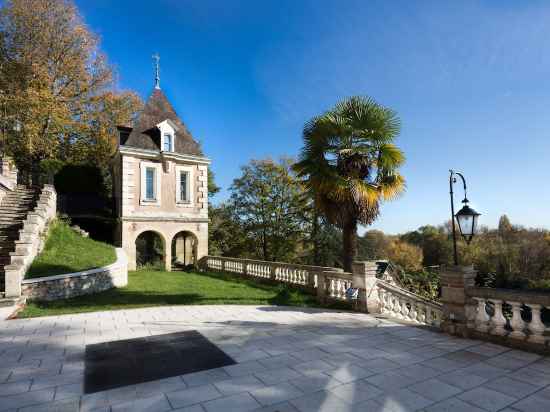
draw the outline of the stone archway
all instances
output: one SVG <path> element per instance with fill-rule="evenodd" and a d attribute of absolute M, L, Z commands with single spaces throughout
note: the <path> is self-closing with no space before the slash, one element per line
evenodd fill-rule
<path fill-rule="evenodd" d="M 181 269 L 191 265 L 196 265 L 197 261 L 197 256 L 198 240 L 196 235 L 189 231 L 180 231 L 173 236 L 171 244 L 172 268 L 175 269 Z"/>
<path fill-rule="evenodd" d="M 136 268 L 147 267 L 155 268 L 159 270 L 163 270 L 165 266 L 166 248 L 164 237 L 158 232 L 151 230 L 145 230 L 136 237 L 135 244 Z"/>

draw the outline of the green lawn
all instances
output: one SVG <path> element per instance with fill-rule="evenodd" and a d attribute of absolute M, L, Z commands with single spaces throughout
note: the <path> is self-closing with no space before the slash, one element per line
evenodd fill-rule
<path fill-rule="evenodd" d="M 70 228 L 67 222 L 60 220 L 56 220 L 51 224 L 45 246 L 43 250 L 40 254 L 33 262 L 26 274 L 25 278 L 32 278 L 62 274 L 80 271 L 99 267 L 111 264 L 116 260 L 115 248 L 111 245 L 88 238 L 82 236 Z"/>
<path fill-rule="evenodd" d="M 318 306 L 314 296 L 297 289 L 282 285 L 268 285 L 259 283 L 254 280 L 237 278 L 231 275 L 223 274 L 172 272 L 142 270 L 129 273 L 129 283 L 127 287 L 115 289 L 92 295 L 51 302 L 30 302 L 18 316 L 23 317 L 43 316 L 155 306 L 168 305 L 234 304 L 308 306 Z"/>

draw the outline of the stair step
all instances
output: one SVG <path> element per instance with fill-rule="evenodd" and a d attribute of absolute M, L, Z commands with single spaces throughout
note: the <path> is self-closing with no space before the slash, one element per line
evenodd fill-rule
<path fill-rule="evenodd" d="M 16 211 L 10 210 L 0 210 L 0 217 L 4 216 L 6 217 L 15 216 L 19 216 L 28 214 L 30 212 L 27 210 Z"/>

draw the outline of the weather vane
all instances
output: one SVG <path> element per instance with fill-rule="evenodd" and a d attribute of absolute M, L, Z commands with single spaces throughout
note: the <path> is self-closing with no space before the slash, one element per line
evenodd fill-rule
<path fill-rule="evenodd" d="M 155 75 L 155 89 L 160 89 L 160 57 L 158 53 L 154 53 L 152 57 L 154 61 Z"/>

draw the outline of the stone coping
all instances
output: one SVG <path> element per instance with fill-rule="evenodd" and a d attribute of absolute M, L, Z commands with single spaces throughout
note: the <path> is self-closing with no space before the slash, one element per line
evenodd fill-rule
<path fill-rule="evenodd" d="M 330 267 L 325 267 L 308 265 L 294 264 L 282 262 L 272 261 L 266 261 L 250 259 L 242 258 L 236 258 L 232 257 L 220 256 L 207 255 L 200 259 L 216 259 L 234 262 L 260 264 L 268 266 L 284 266 L 290 268 L 308 270 L 315 271 L 330 272 L 334 273 L 338 272 L 341 273 L 345 273 L 342 269 Z"/>
<path fill-rule="evenodd" d="M 24 284 L 32 284 L 52 281 L 70 278 L 87 276 L 105 272 L 116 268 L 126 263 L 127 263 L 127 258 L 122 248 L 115 248 L 116 256 L 116 261 L 109 265 L 102 267 L 76 272 L 64 274 L 42 277 L 27 279 L 23 279 L 21 283 Z"/>
<path fill-rule="evenodd" d="M 481 298 L 490 300 L 493 299 L 502 300 L 506 302 L 518 302 L 526 304 L 539 304 L 550 308 L 550 292 L 544 292 L 533 290 L 498 289 L 497 288 L 475 287 L 465 289 L 467 295 L 472 298 Z"/>
<path fill-rule="evenodd" d="M 0 188 L 4 189 L 5 190 L 13 191 L 15 188 L 15 184 L 9 179 L 3 175 L 0 174 Z"/>
<path fill-rule="evenodd" d="M 436 309 L 441 310 L 443 306 L 441 303 L 432 301 L 415 294 L 407 290 L 397 286 L 388 283 L 378 279 L 377 282 L 377 287 L 391 292 L 397 294 L 419 301 Z"/>

